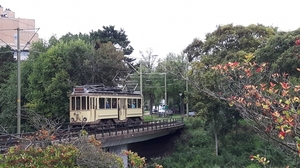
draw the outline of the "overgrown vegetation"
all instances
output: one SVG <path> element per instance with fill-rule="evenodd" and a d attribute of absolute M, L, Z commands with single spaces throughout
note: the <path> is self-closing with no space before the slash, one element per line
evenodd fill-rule
<path fill-rule="evenodd" d="M 219 137 L 219 155 L 215 155 L 214 139 L 212 133 L 207 130 L 203 119 L 197 117 L 195 118 L 189 118 L 186 122 L 186 127 L 180 139 L 176 143 L 176 151 L 170 156 L 158 159 L 151 159 L 154 161 L 164 166 L 164 168 L 171 168 L 178 167 L 193 168 L 204 167 L 202 168 L 223 167 L 238 168 L 242 167 L 253 168 L 259 168 L 263 166 L 256 162 L 250 160 L 249 156 L 255 153 L 260 153 L 270 160 L 268 167 L 284 167 L 288 166 L 293 167 L 297 167 L 299 160 L 297 156 L 287 155 L 287 151 L 281 149 L 269 142 L 261 139 L 256 135 L 252 128 L 242 122 L 238 128 L 232 129 L 225 135 Z"/>

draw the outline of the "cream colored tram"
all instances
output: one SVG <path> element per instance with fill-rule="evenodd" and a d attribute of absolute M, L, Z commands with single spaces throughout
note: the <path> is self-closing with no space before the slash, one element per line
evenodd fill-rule
<path fill-rule="evenodd" d="M 74 88 L 72 93 L 70 96 L 70 123 L 74 125 L 79 125 L 86 124 L 90 125 L 97 124 L 105 124 L 126 123 L 141 122 L 143 119 L 143 106 L 142 108 L 143 101 L 143 97 L 139 94 L 132 93 L 126 92 L 122 92 L 121 90 L 109 89 L 96 85 L 86 85 L 82 86 L 78 86 Z"/>

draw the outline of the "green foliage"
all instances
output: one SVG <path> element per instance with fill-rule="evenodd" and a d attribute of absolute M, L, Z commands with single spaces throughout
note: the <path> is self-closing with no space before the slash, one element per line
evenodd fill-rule
<path fill-rule="evenodd" d="M 41 113 L 49 117 L 59 116 L 62 117 L 67 118 L 68 110 L 68 94 L 71 90 L 73 85 L 78 84 L 86 83 L 87 81 L 85 73 L 87 68 L 84 68 L 84 61 L 88 59 L 89 47 L 83 41 L 79 40 L 77 41 L 72 41 L 68 43 L 58 43 L 55 45 L 50 47 L 47 51 L 36 56 L 33 60 L 29 59 L 29 62 L 25 63 L 24 67 L 27 71 L 28 78 L 27 80 L 29 84 L 26 91 L 26 98 L 28 101 L 25 106 L 38 113 Z M 28 70 L 29 65 L 32 70 Z"/>
<path fill-rule="evenodd" d="M 118 45 L 120 48 L 124 53 L 124 55 L 130 55 L 133 51 L 134 50 L 130 44 L 130 42 L 127 37 L 124 30 L 123 29 L 119 30 L 115 30 L 115 27 L 110 25 L 111 26 L 103 26 L 103 30 L 94 31 L 90 32 L 90 36 L 91 40 L 95 41 L 95 42 L 99 41 L 100 42 L 96 43 L 95 49 L 97 49 L 101 47 L 101 43 L 106 43 L 110 42 L 114 45 Z"/>
<path fill-rule="evenodd" d="M 190 65 L 187 61 L 187 57 L 183 54 L 175 55 L 177 54 L 169 53 L 166 58 L 158 60 L 158 64 L 153 73 L 167 73 L 166 76 L 166 83 L 167 101 L 169 108 L 175 111 L 179 111 L 180 103 L 180 98 L 179 94 L 181 91 L 182 95 L 182 102 L 186 102 L 186 100 L 188 93 L 185 92 L 186 88 L 186 84 L 187 68 Z M 164 83 L 165 85 L 165 80 L 163 75 L 153 75 L 154 80 L 151 79 L 152 83 L 151 84 L 155 89 L 156 90 L 150 89 L 155 92 L 154 93 L 156 100 L 155 104 L 157 105 L 159 104 L 161 99 L 165 97 L 165 90 Z"/>
<path fill-rule="evenodd" d="M 164 166 L 164 168 L 183 167 L 197 168 L 200 167 L 226 167 L 237 168 L 241 167 L 258 168 L 262 167 L 262 165 L 250 160 L 250 156 L 254 153 L 259 153 L 267 158 L 270 162 L 267 167 L 285 167 L 289 165 L 291 167 L 297 167 L 297 158 L 290 157 L 285 151 L 283 151 L 269 142 L 263 140 L 256 136 L 252 128 L 247 125 L 240 123 L 237 128 L 232 129 L 223 135 L 219 136 L 220 147 L 218 156 L 215 155 L 214 144 L 214 139 L 210 136 L 210 132 L 203 129 L 205 126 L 205 121 L 199 117 L 194 118 L 189 118 L 185 121 L 186 127 L 181 137 L 176 143 L 176 150 L 172 155 L 158 159 L 151 159 L 154 161 Z"/>
<path fill-rule="evenodd" d="M 89 138 L 82 132 L 81 131 L 82 135 L 77 142 L 75 142 L 74 146 L 78 149 L 78 153 L 76 162 L 77 166 L 89 168 L 90 167 L 101 168 L 105 168 L 110 167 L 119 168 L 123 167 L 123 163 L 122 159 L 115 154 L 103 151 L 101 147 L 101 142 L 96 140 L 93 136 Z"/>
<path fill-rule="evenodd" d="M 16 72 L 17 66 L 16 61 L 13 55 L 12 49 L 8 46 L 4 47 L 0 47 L 0 94 L 1 92 L 0 99 L 0 122 L 3 127 L 8 127 L 12 126 L 12 123 L 16 123 L 16 119 L 15 116 L 17 109 L 16 110 L 17 90 L 16 86 L 17 80 Z M 7 130 L 10 132 L 13 130 Z"/>
<path fill-rule="evenodd" d="M 94 137 L 88 137 L 85 131 L 81 131 L 80 137 L 71 145 L 65 144 L 52 145 L 48 143 L 48 146 L 42 147 L 44 148 L 31 146 L 27 149 L 23 149 L 22 145 L 9 148 L 9 151 L 5 154 L 0 154 L 0 167 L 10 167 L 15 168 L 19 167 L 23 168 L 32 167 L 39 167 L 48 168 L 52 167 L 63 168 L 73 168 L 80 167 L 87 168 L 91 167 L 96 168 L 106 168 L 108 167 L 119 168 L 123 167 L 123 163 L 121 158 L 114 154 L 103 151 L 101 147 L 101 142 L 97 141 Z M 31 139 L 37 138 L 40 142 L 36 145 L 41 145 L 48 137 L 48 130 L 41 130 L 37 136 Z"/>
<path fill-rule="evenodd" d="M 89 71 L 86 75 L 91 76 L 91 81 L 88 83 L 95 83 L 97 84 L 102 83 L 108 86 L 114 86 L 113 79 L 119 71 L 126 71 L 127 69 L 124 64 L 124 56 L 122 51 L 118 51 L 111 42 L 107 42 L 109 43 L 102 44 L 101 48 L 97 50 L 93 51 L 93 55 L 89 58 L 91 59 L 85 61 L 85 64 L 88 65 Z"/>
<path fill-rule="evenodd" d="M 11 133 L 15 132 L 14 131 L 14 129 L 9 129 L 13 126 L 15 126 L 17 121 L 16 120 L 17 104 L 16 99 L 17 101 L 17 89 L 16 85 L 17 81 L 17 76 L 16 71 L 12 71 L 10 74 L 9 78 L 7 79 L 5 83 L 1 84 L 0 89 L 0 94 L 1 92 L 0 99 L 0 122 L 2 127 L 6 127 L 7 131 Z"/>
<path fill-rule="evenodd" d="M 42 166 L 46 168 L 47 167 L 61 167 L 68 168 L 66 167 L 72 168 L 76 166 L 76 159 L 78 151 L 74 146 L 68 145 L 55 145 L 53 146 L 49 146 L 44 149 L 31 147 L 28 149 L 24 150 L 19 147 L 11 147 L 7 154 L 4 155 L 0 157 L 0 167 L 22 168 L 31 167 L 40 167 Z"/>
<path fill-rule="evenodd" d="M 0 47 L 0 84 L 2 84 L 7 80 L 9 76 L 11 71 L 16 70 L 16 60 L 14 59 L 12 49 L 8 46 L 4 47 Z"/>
<path fill-rule="evenodd" d="M 256 57 L 256 61 L 260 63 L 262 62 L 266 62 L 269 64 L 271 72 L 281 73 L 285 72 L 292 76 L 297 77 L 299 77 L 299 74 L 296 69 L 300 66 L 300 54 L 299 56 L 300 50 L 300 46 L 296 45 L 295 46 L 295 41 L 300 38 L 300 29 L 296 29 L 298 30 L 287 32 L 281 32 L 269 39 L 265 46 L 261 48 L 255 52 Z"/>
<path fill-rule="evenodd" d="M 34 63 L 33 70 L 29 77 L 29 83 L 30 81 L 29 89 L 29 93 L 27 93 L 27 97 L 30 102 L 26 105 L 32 110 L 43 114 L 48 117 L 52 116 L 58 116 L 58 114 L 67 114 L 68 100 L 67 93 L 71 90 L 71 86 L 69 82 L 70 78 L 69 75 L 64 68 L 64 62 L 62 58 L 56 55 L 49 55 L 43 54 L 38 61 Z"/>
<path fill-rule="evenodd" d="M 123 51 L 118 50 L 114 44 L 108 41 L 102 44 L 100 49 L 96 50 L 91 46 L 90 37 L 84 34 L 75 35 L 68 33 L 59 40 L 54 36 L 47 42 L 41 40 L 32 44 L 30 53 L 28 59 L 22 62 L 21 67 L 21 105 L 26 107 L 28 112 L 34 111 L 38 113 L 53 117 L 58 116 L 67 120 L 68 110 L 69 106 L 68 93 L 70 93 L 74 85 L 95 84 L 103 83 L 109 86 L 115 85 L 113 79 L 119 71 L 127 70 L 123 62 L 124 58 Z M 0 117 L 2 126 L 7 126 L 14 125 L 15 121 L 16 103 L 16 90 L 14 86 L 17 84 L 15 75 L 16 65 L 10 48 L 1 48 L 0 53 L 0 63 L 2 70 L 0 73 L 0 85 L 1 93 L 7 93 L 0 96 Z M 122 40 L 128 40 L 123 29 L 119 35 L 123 37 L 116 43 L 122 43 L 123 46 Z M 10 74 L 11 71 L 15 73 Z M 10 118 L 7 120 L 4 118 Z"/>

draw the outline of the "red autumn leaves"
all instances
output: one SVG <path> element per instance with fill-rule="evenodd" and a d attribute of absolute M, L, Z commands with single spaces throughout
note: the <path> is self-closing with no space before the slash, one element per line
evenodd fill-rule
<path fill-rule="evenodd" d="M 245 109 L 250 117 L 257 122 L 261 122 L 261 125 L 264 126 L 265 132 L 272 135 L 276 132 L 278 139 L 284 140 L 289 135 L 295 140 L 296 150 L 300 152 L 300 139 L 295 138 L 298 132 L 296 127 L 300 112 L 300 106 L 296 105 L 300 103 L 300 96 L 299 98 L 300 85 L 294 85 L 289 82 L 289 75 L 285 73 L 281 74 L 275 73 L 268 76 L 266 72 L 268 68 L 266 63 L 259 64 L 249 61 L 246 55 L 246 59 L 243 63 L 234 62 L 230 62 L 224 65 L 218 65 L 211 68 L 217 71 L 227 79 L 230 87 L 235 88 L 240 90 L 230 90 L 225 88 L 221 93 L 226 93 L 219 96 L 226 96 L 230 106 L 236 105 L 237 108 L 241 109 L 241 108 Z M 256 79 L 263 76 L 271 82 L 266 83 L 262 82 L 268 80 L 261 80 L 259 84 Z M 295 41 L 296 45 L 300 45 L 300 39 Z M 233 87 L 232 84 L 236 84 L 236 87 Z M 248 56 L 248 58 L 253 58 L 253 56 Z M 296 69 L 300 72 L 300 67 Z M 222 85 L 226 86 L 227 85 L 222 82 Z M 238 87 L 242 85 L 244 87 Z"/>

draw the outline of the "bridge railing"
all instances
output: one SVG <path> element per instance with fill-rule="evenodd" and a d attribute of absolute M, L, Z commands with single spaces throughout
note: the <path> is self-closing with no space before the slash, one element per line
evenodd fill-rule
<path fill-rule="evenodd" d="M 98 127 L 98 129 L 96 129 L 92 132 L 90 133 L 97 135 L 101 134 L 101 137 L 110 136 L 114 136 L 120 134 L 129 134 L 139 132 L 151 131 L 152 130 L 165 129 L 169 127 L 182 126 L 183 124 L 183 119 L 179 118 L 174 118 L 172 119 L 168 119 L 151 121 L 134 123 L 127 123 L 122 125 L 114 124 L 103 126 Z M 100 131 L 98 130 L 100 127 Z"/>
<path fill-rule="evenodd" d="M 132 134 L 140 132 L 150 131 L 175 127 L 184 125 L 183 119 L 179 118 L 172 118 L 174 119 L 154 120 L 156 121 L 139 122 L 122 124 L 100 125 L 96 127 L 92 128 L 88 127 L 68 128 L 61 129 L 54 133 L 55 140 L 59 142 L 65 141 L 69 142 L 79 137 L 80 130 L 85 130 L 91 135 L 99 135 L 102 137 L 113 136 L 125 134 Z M 43 140 L 33 139 L 34 140 L 29 140 L 28 137 L 33 137 L 37 135 L 37 132 L 26 132 L 28 133 L 14 134 L 0 134 L 0 152 L 6 151 L 8 147 L 13 146 L 25 141 L 29 142 L 30 141 L 36 144 L 45 142 Z"/>

